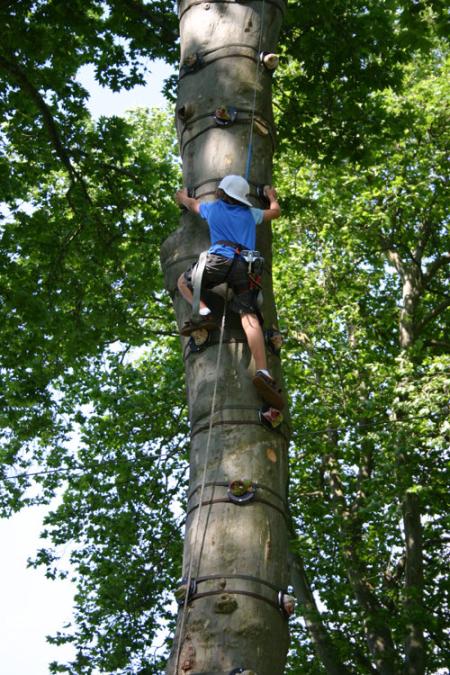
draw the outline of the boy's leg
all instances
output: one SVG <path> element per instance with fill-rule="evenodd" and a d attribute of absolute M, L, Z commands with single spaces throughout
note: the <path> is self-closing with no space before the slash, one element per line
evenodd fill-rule
<path fill-rule="evenodd" d="M 200 316 L 194 320 L 190 319 L 185 322 L 180 331 L 181 335 L 188 337 L 192 335 L 196 330 L 204 329 L 208 331 L 218 329 L 219 325 L 207 305 L 200 299 L 199 312 Z M 186 277 L 187 272 L 178 277 L 177 285 L 180 293 L 185 300 L 192 306 L 193 302 L 193 292 L 191 288 L 190 283 Z"/>
<path fill-rule="evenodd" d="M 246 335 L 250 350 L 253 356 L 255 362 L 256 370 L 267 370 L 267 363 L 264 337 L 259 320 L 255 314 L 241 314 L 241 321 L 243 329 Z"/>
<path fill-rule="evenodd" d="M 265 401 L 278 410 L 282 409 L 284 405 L 282 394 L 275 381 L 267 371 L 267 363 L 264 337 L 262 329 L 256 314 L 241 314 L 241 323 L 247 338 L 248 344 L 255 362 L 256 369 L 256 373 L 253 379 L 253 383 L 261 396 Z"/>
<path fill-rule="evenodd" d="M 193 303 L 193 294 L 191 290 L 188 285 L 188 284 L 183 272 L 178 279 L 177 285 L 181 295 L 191 306 Z M 200 299 L 200 310 L 205 309 L 209 309 L 205 303 Z"/>

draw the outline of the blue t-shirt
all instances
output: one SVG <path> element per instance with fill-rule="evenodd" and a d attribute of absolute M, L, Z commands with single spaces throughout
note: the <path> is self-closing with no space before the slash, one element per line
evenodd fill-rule
<path fill-rule="evenodd" d="M 221 200 L 200 204 L 200 216 L 208 222 L 211 240 L 210 252 L 230 258 L 234 256 L 233 248 L 215 243 L 221 240 L 225 240 L 241 244 L 245 249 L 254 250 L 256 243 L 256 225 L 262 223 L 264 214 L 263 210 L 256 208 L 229 204 Z"/>

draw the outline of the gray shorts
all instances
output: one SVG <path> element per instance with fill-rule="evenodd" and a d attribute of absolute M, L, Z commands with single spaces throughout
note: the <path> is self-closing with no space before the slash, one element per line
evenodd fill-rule
<path fill-rule="evenodd" d="M 257 305 L 257 301 L 258 289 L 251 289 L 248 274 L 248 265 L 246 261 L 239 257 L 229 258 L 208 252 L 205 267 L 203 275 L 201 288 L 207 290 L 226 282 L 233 291 L 233 299 L 229 307 L 234 311 L 240 314 L 260 314 Z M 198 263 L 196 262 L 183 274 L 189 288 L 193 291 L 192 281 L 193 273 L 196 268 Z"/>

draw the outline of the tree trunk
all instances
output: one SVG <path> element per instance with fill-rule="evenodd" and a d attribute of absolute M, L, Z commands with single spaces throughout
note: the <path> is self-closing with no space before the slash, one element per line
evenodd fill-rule
<path fill-rule="evenodd" d="M 288 644 L 287 620 L 278 605 L 278 591 L 285 589 L 288 582 L 287 556 L 288 536 L 286 509 L 288 428 L 285 422 L 277 431 L 270 431 L 259 423 L 258 411 L 262 404 L 252 384 L 253 365 L 238 316 L 227 311 L 223 349 L 218 363 L 218 338 L 214 335 L 210 347 L 191 354 L 183 337 L 191 432 L 190 476 L 182 576 L 196 580 L 196 587 L 180 608 L 174 645 L 167 669 L 168 675 L 229 673 L 239 668 L 263 675 L 283 674 Z M 198 3 L 186 0 L 179 5 L 181 42 L 181 68 L 176 116 L 185 183 L 201 201 L 212 199 L 219 180 L 226 174 L 246 174 L 253 105 L 255 116 L 250 173 L 251 201 L 259 207 L 256 186 L 270 183 L 274 137 L 271 103 L 271 72 L 259 63 L 259 51 L 274 52 L 284 9 L 284 1 Z M 207 224 L 186 211 L 181 217 L 181 227 L 164 243 L 161 256 L 166 286 L 173 296 L 179 327 L 190 316 L 190 308 L 176 291 L 176 278 L 209 246 Z M 265 325 L 277 323 L 271 281 L 271 227 L 258 225 L 257 246 L 267 260 L 263 281 Z M 228 500 L 227 487 L 234 480 L 249 480 L 256 484 L 255 497 L 243 506 Z M 231 126 L 216 125 L 214 112 L 221 107 L 237 109 L 237 119 Z M 207 300 L 214 312 L 224 305 L 219 293 L 209 294 Z M 278 382 L 281 378 L 279 359 L 270 355 L 268 363 Z M 217 395 L 212 419 L 212 401 L 217 381 Z"/>
<path fill-rule="evenodd" d="M 426 658 L 424 628 L 425 609 L 423 605 L 424 586 L 423 563 L 423 541 L 420 502 L 418 495 L 411 491 L 407 491 L 404 497 L 403 506 L 403 518 L 405 533 L 406 565 L 405 576 L 405 614 L 409 619 L 407 628 L 408 634 L 405 643 L 405 666 L 404 671 L 405 675 L 424 675 Z"/>
<path fill-rule="evenodd" d="M 425 616 L 424 595 L 422 515 L 419 497 L 414 489 L 415 457 L 407 437 L 401 429 L 398 434 L 400 441 L 398 445 L 401 450 L 398 454 L 399 477 L 405 484 L 403 500 L 403 518 L 405 545 L 405 568 L 404 613 L 407 631 L 405 642 L 405 661 L 403 671 L 405 675 L 424 675 L 426 667 Z M 422 269 L 423 247 L 418 247 L 415 252 L 414 263 L 406 264 L 398 252 L 391 250 L 387 251 L 388 258 L 398 271 L 402 290 L 403 307 L 400 313 L 399 330 L 399 345 L 402 351 L 403 358 L 411 359 L 411 351 L 421 334 L 421 328 L 438 315 L 448 305 L 448 301 L 436 308 L 418 322 L 417 312 L 426 284 L 430 283 L 434 275 L 440 268 L 449 263 L 446 255 L 437 258 L 426 270 Z M 399 381 L 399 399 L 405 402 L 406 398 L 404 383 Z M 400 421 L 404 418 L 402 414 L 396 417 Z"/>

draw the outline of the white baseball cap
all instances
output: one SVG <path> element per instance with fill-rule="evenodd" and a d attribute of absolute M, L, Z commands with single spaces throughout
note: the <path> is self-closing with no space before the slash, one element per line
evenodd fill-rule
<path fill-rule="evenodd" d="M 248 201 L 247 196 L 250 191 L 250 187 L 247 181 L 242 176 L 236 175 L 228 175 L 222 179 L 218 187 L 224 191 L 228 196 L 252 208 L 252 204 Z"/>

